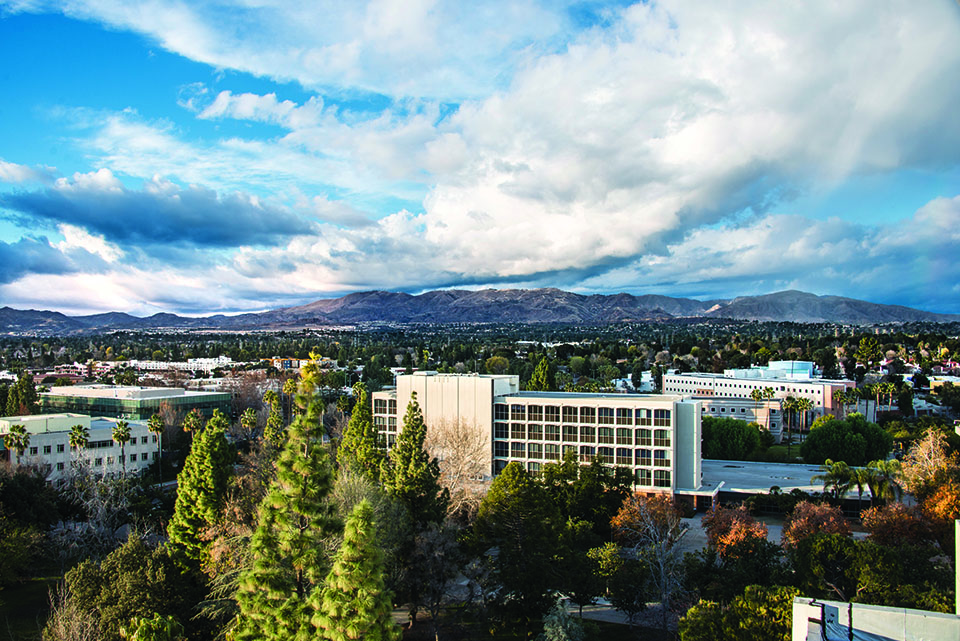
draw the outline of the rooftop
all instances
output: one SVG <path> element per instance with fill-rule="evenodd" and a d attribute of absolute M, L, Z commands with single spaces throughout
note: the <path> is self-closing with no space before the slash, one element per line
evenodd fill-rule
<path fill-rule="evenodd" d="M 56 387 L 47 392 L 40 393 L 44 396 L 103 398 L 113 398 L 131 400 L 138 400 L 192 396 L 200 396 L 214 393 L 173 388 L 130 386 L 115 386 L 100 384 L 93 384 L 89 385 Z"/>

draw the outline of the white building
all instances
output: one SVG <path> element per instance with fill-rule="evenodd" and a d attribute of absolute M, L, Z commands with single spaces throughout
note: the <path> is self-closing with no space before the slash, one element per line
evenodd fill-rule
<path fill-rule="evenodd" d="M 818 377 L 813 363 L 801 361 L 776 361 L 765 367 L 756 367 L 748 369 L 728 369 L 722 374 L 702 373 L 666 374 L 663 378 L 663 393 L 668 394 L 680 394 L 705 397 L 749 399 L 752 390 L 772 388 L 776 399 L 784 399 L 789 396 L 810 399 L 813 403 L 813 419 L 828 413 L 836 415 L 838 408 L 833 399 L 834 392 L 839 389 L 853 389 L 855 385 L 854 381 L 822 379 Z"/>
<path fill-rule="evenodd" d="M 756 402 L 751 399 L 708 396 L 694 396 L 693 398 L 701 403 L 701 415 L 716 418 L 733 418 L 748 422 L 754 422 L 769 430 L 776 442 L 780 442 L 783 432 L 782 400 L 778 399 L 767 400 Z"/>
<path fill-rule="evenodd" d="M 513 461 L 521 462 L 529 471 L 539 471 L 544 464 L 560 461 L 568 451 L 575 452 L 581 463 L 588 463 L 598 456 L 607 464 L 629 468 L 633 473 L 636 490 L 693 496 L 701 496 L 701 410 L 699 401 L 676 395 L 605 394 L 550 392 L 520 392 L 518 376 L 509 375 L 443 374 L 433 372 L 417 372 L 410 375 L 398 375 L 396 389 L 373 393 L 374 420 L 389 446 L 394 443 L 407 405 L 415 391 L 428 428 L 443 421 L 455 421 L 471 426 L 489 438 L 488 459 L 483 463 L 492 477 Z"/>
<path fill-rule="evenodd" d="M 157 457 L 157 437 L 149 432 L 145 421 L 128 421 L 130 440 L 124 447 L 113 441 L 113 429 L 119 419 L 89 416 L 80 414 L 63 413 L 8 417 L 0 418 L 0 460 L 5 460 L 15 466 L 17 462 L 16 453 L 5 449 L 1 439 L 13 425 L 24 425 L 29 435 L 29 444 L 19 463 L 49 466 L 48 482 L 58 480 L 66 474 L 76 455 L 71 450 L 69 441 L 71 427 L 81 425 L 89 430 L 87 447 L 79 451 L 79 456 L 90 464 L 95 472 L 106 474 L 120 474 L 125 466 L 127 472 L 137 472 L 149 466 Z"/>

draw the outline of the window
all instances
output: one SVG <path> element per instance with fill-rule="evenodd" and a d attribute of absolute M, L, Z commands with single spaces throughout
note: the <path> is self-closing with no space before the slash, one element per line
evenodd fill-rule
<path fill-rule="evenodd" d="M 502 422 L 498 422 L 494 424 L 494 439 L 507 439 L 509 434 L 508 425 Z"/>
<path fill-rule="evenodd" d="M 636 481 L 638 485 L 647 486 L 652 486 L 652 471 L 648 469 L 636 469 Z"/>
<path fill-rule="evenodd" d="M 101 458 L 96 458 L 95 461 L 95 466 L 102 466 L 103 464 L 103 459 Z"/>
<path fill-rule="evenodd" d="M 535 473 L 540 471 L 542 465 L 538 462 L 528 462 L 527 467 L 529 472 Z"/>
<path fill-rule="evenodd" d="M 38 447 L 30 447 L 29 450 L 29 454 L 32 456 L 36 456 L 38 453 Z"/>
<path fill-rule="evenodd" d="M 652 424 L 652 414 L 651 410 L 647 409 L 636 409 L 636 425 L 651 426 Z"/>
<path fill-rule="evenodd" d="M 614 462 L 614 448 L 610 447 L 598 447 L 598 455 L 603 463 L 612 465 Z"/>
<path fill-rule="evenodd" d="M 564 425 L 562 429 L 563 431 L 563 442 L 578 442 L 578 428 L 575 426 L 570 426 Z"/>
<path fill-rule="evenodd" d="M 145 453 L 141 453 L 140 457 L 142 461 L 147 461 L 148 459 L 148 453 L 144 452 Z"/>
<path fill-rule="evenodd" d="M 544 439 L 548 441 L 560 441 L 560 427 L 557 425 L 545 425 L 544 428 Z"/>
<path fill-rule="evenodd" d="M 56 465 L 56 469 L 59 471 L 63 471 L 65 467 L 64 463 L 62 462 L 58 462 Z"/>
<path fill-rule="evenodd" d="M 378 431 L 386 431 L 386 417 L 382 416 L 373 416 L 373 424 L 377 427 Z"/>
<path fill-rule="evenodd" d="M 543 420 L 543 410 L 542 406 L 536 405 L 529 405 L 527 409 L 528 420 L 534 422 L 538 422 Z"/>
<path fill-rule="evenodd" d="M 654 466 L 659 467 L 669 467 L 670 465 L 669 452 L 666 450 L 654 450 Z"/>
<path fill-rule="evenodd" d="M 373 410 L 374 414 L 385 414 L 387 410 L 387 404 L 386 399 L 374 399 L 374 405 Z"/>
<path fill-rule="evenodd" d="M 155 444 L 159 441 L 158 440 L 157 435 L 153 434 L 155 435 L 151 435 L 151 442 Z"/>
<path fill-rule="evenodd" d="M 596 422 L 596 412 L 595 408 L 591 407 L 580 407 L 580 423 L 587 423 L 591 424 Z"/>
<path fill-rule="evenodd" d="M 616 443 L 619 445 L 633 445 L 633 430 L 629 428 L 616 428 Z"/>
<path fill-rule="evenodd" d="M 525 425 L 521 423 L 510 423 L 510 439 L 526 439 L 526 432 Z"/>
<path fill-rule="evenodd" d="M 130 454 L 129 457 L 129 461 L 132 462 L 136 462 L 137 459 L 137 455 L 135 454 Z"/>
<path fill-rule="evenodd" d="M 595 430 L 597 429 L 592 426 L 580 426 L 580 442 L 595 442 L 596 437 Z"/>
<path fill-rule="evenodd" d="M 595 455 L 595 448 L 592 446 L 580 445 L 580 462 L 591 462 Z"/>
<path fill-rule="evenodd" d="M 396 417 L 388 417 L 388 421 L 387 426 L 388 431 L 395 432 L 396 430 Z"/>
<path fill-rule="evenodd" d="M 560 410 L 559 406 L 545 406 L 544 411 L 544 421 L 549 422 L 560 423 Z"/>
<path fill-rule="evenodd" d="M 142 436 L 140 439 L 140 443 L 143 444 L 147 444 L 148 442 L 148 437 L 146 436 Z"/>
<path fill-rule="evenodd" d="M 43 448 L 43 453 L 46 454 L 51 454 L 52 452 L 52 446 L 50 445 L 44 445 Z"/>
<path fill-rule="evenodd" d="M 538 459 L 543 458 L 543 445 L 539 443 L 529 443 L 527 446 L 527 452 L 528 458 L 534 459 Z"/>
<path fill-rule="evenodd" d="M 652 430 L 648 429 L 639 429 L 635 431 L 636 439 L 636 445 L 646 446 L 650 446 L 652 443 Z"/>
<path fill-rule="evenodd" d="M 614 444 L 614 428 L 606 427 L 598 427 L 598 442 L 602 444 Z"/>
<path fill-rule="evenodd" d="M 652 462 L 651 450 L 647 449 L 637 449 L 635 452 L 635 464 L 639 466 L 650 466 Z"/>
<path fill-rule="evenodd" d="M 151 455 L 151 460 L 156 461 L 158 456 L 158 453 L 156 452 L 152 452 Z"/>
<path fill-rule="evenodd" d="M 633 410 L 628 408 L 618 408 L 616 411 L 616 425 L 633 425 Z"/>
<path fill-rule="evenodd" d="M 498 475 L 506 466 L 508 462 L 501 460 L 496 460 L 494 463 L 494 476 Z"/>
<path fill-rule="evenodd" d="M 510 456 L 513 458 L 525 458 L 525 444 L 521 442 L 510 442 Z"/>
<path fill-rule="evenodd" d="M 57 447 L 57 451 L 58 453 L 62 453 L 65 452 L 65 444 L 58 444 Z"/>
<path fill-rule="evenodd" d="M 108 456 L 107 459 L 107 465 L 113 465 L 114 463 L 114 457 L 112 456 Z"/>
<path fill-rule="evenodd" d="M 505 442 L 494 442 L 494 456 L 497 457 L 504 458 L 508 456 L 508 444 Z"/>
<path fill-rule="evenodd" d="M 544 458 L 548 460 L 559 460 L 560 456 L 559 452 L 560 450 L 560 445 L 553 443 L 548 443 L 544 445 Z"/>
<path fill-rule="evenodd" d="M 388 409 L 386 413 L 395 415 L 397 412 L 397 403 L 396 399 L 388 399 Z"/>
<path fill-rule="evenodd" d="M 614 424 L 614 412 L 613 408 L 604 408 L 600 407 L 602 408 L 598 408 L 598 424 Z"/>
<path fill-rule="evenodd" d="M 576 423 L 578 420 L 578 408 L 574 407 L 570 407 L 564 406 L 562 409 L 562 419 L 564 423 Z"/>
<path fill-rule="evenodd" d="M 510 421 L 526 421 L 526 410 L 525 406 L 515 404 L 510 406 Z"/>
<path fill-rule="evenodd" d="M 616 465 L 632 465 L 632 451 L 628 448 L 619 448 L 619 446 L 616 450 Z"/>
<path fill-rule="evenodd" d="M 569 452 L 573 452 L 575 455 L 577 451 L 577 446 L 573 445 L 568 445 L 564 444 L 562 447 L 562 452 L 565 457 Z"/>
<path fill-rule="evenodd" d="M 387 434 L 386 437 L 386 446 L 388 449 L 393 447 L 396 443 L 396 435 L 394 434 Z"/>
<path fill-rule="evenodd" d="M 654 470 L 654 486 L 657 487 L 669 488 L 671 485 L 671 480 L 670 471 L 666 470 Z"/>
<path fill-rule="evenodd" d="M 496 404 L 494 407 L 494 416 L 495 420 L 500 420 L 504 421 L 509 419 L 508 411 L 508 406 L 504 404 Z"/>
<path fill-rule="evenodd" d="M 669 447 L 671 442 L 670 439 L 670 432 L 667 430 L 654 430 L 654 445 L 660 447 Z"/>
<path fill-rule="evenodd" d="M 543 426 L 539 425 L 532 424 L 527 427 L 528 434 L 527 438 L 530 440 L 543 440 Z"/>
<path fill-rule="evenodd" d="M 659 409 L 654 410 L 654 426 L 670 426 L 671 410 Z"/>

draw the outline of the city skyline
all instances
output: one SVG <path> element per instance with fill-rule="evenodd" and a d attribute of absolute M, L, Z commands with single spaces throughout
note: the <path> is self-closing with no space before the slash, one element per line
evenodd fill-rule
<path fill-rule="evenodd" d="M 960 314 L 960 120 L 954 115 L 960 100 L 960 6 L 956 3 L 747 4 L 489 2 L 475 6 L 438 2 L 323 4 L 221 3 L 194 7 L 160 0 L 135 6 L 108 1 L 46 2 L 0 0 L 0 47 L 7 98 L 0 107 L 0 297 L 4 305 L 79 313 L 113 310 L 145 315 L 160 311 L 190 314 L 265 310 L 374 288 L 415 293 L 445 287 L 555 287 L 580 293 L 651 293 L 707 299 L 794 289 Z"/>

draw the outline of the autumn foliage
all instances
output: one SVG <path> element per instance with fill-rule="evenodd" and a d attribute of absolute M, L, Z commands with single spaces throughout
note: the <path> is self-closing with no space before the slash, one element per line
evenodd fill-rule
<path fill-rule="evenodd" d="M 659 539 L 667 540 L 671 532 L 676 529 L 680 521 L 680 513 L 669 496 L 661 494 L 650 497 L 637 493 L 626 498 L 617 514 L 611 519 L 611 525 L 615 536 L 623 546 L 633 546 L 641 543 L 643 531 L 653 531 Z"/>
<path fill-rule="evenodd" d="M 864 510 L 861 514 L 861 521 L 863 526 L 869 533 L 869 540 L 884 546 L 898 546 L 904 544 L 920 544 L 929 538 L 929 529 L 920 512 L 916 509 L 907 507 L 901 503 L 892 503 L 887 505 L 875 507 Z"/>
<path fill-rule="evenodd" d="M 751 539 L 765 539 L 767 535 L 767 527 L 754 519 L 745 506 L 741 506 L 735 508 L 719 506 L 712 509 L 703 516 L 701 522 L 706 532 L 709 544 L 713 546 L 721 557 L 729 546 L 736 545 Z"/>
<path fill-rule="evenodd" d="M 815 534 L 835 534 L 850 535 L 850 529 L 839 508 L 825 503 L 815 504 L 808 501 L 801 501 L 788 516 L 783 524 L 782 543 L 787 548 L 795 547 L 799 542 Z"/>

